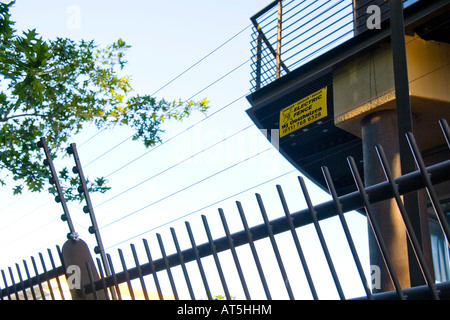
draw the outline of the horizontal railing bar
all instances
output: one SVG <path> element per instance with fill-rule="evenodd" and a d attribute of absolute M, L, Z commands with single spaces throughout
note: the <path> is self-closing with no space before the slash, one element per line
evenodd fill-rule
<path fill-rule="evenodd" d="M 347 18 L 351 18 L 353 37 L 355 36 L 354 31 L 358 29 L 359 23 L 354 18 L 354 14 L 355 8 L 350 8 L 354 5 L 350 2 L 348 5 L 343 1 L 326 1 L 322 2 L 316 1 L 311 1 L 306 6 L 304 1 L 283 3 L 283 7 L 289 8 L 283 11 L 283 19 L 282 47 L 283 45 L 282 53 L 284 54 L 293 48 L 298 48 L 296 44 L 286 48 L 287 43 L 298 41 L 298 37 L 293 37 L 296 30 L 303 28 L 321 16 L 329 16 L 331 19 L 335 14 L 332 13 L 336 10 L 349 10 L 351 11 L 339 20 L 347 20 Z M 276 8 L 278 1 L 274 1 L 259 12 L 250 18 L 254 25 L 259 25 L 259 30 L 255 30 L 251 37 L 255 39 L 258 33 L 265 37 L 270 46 L 274 46 L 274 42 L 277 34 L 275 31 L 277 29 L 276 18 L 277 13 Z M 301 57 L 303 50 L 293 54 L 289 59 L 283 58 L 282 61 L 285 62 L 286 68 L 291 71 L 299 67 L 303 62 L 309 60 L 305 57 Z M 263 83 L 253 78 L 251 82 L 259 83 L 258 88 L 253 87 L 254 91 L 276 80 L 277 77 L 273 77 L 265 83 Z M 331 45 L 337 42 L 332 39 L 330 44 L 326 44 L 320 49 L 318 54 L 322 54 L 330 49 Z M 326 25 L 316 23 L 313 28 L 323 28 L 316 33 L 318 34 L 327 29 Z M 417 3 L 408 3 L 408 0 L 403 0 L 403 6 L 404 10 Z M 313 19 L 305 23 L 301 23 L 310 15 L 316 15 Z M 374 0 L 366 2 L 360 9 L 368 7 Z M 314 5 L 318 6 L 312 11 L 308 10 Z M 367 16 L 371 13 L 361 12 L 365 15 Z M 297 59 L 292 59 L 295 55 L 300 57 Z M 253 52 L 253 59 L 257 55 Z M 416 14 L 411 11 L 412 15 L 418 15 Z M 290 63 L 285 61 L 291 59 Z M 338 38 L 343 40 L 342 36 Z M 344 39 L 346 42 L 350 39 Z M 322 12 L 317 15 L 318 11 Z M 259 68 L 263 67 L 262 63 Z M 385 20 L 389 20 L 388 16 Z M 387 12 L 383 11 L 383 14 Z M 331 7 L 326 6 L 331 5 Z"/>
<path fill-rule="evenodd" d="M 432 300 L 433 297 L 427 285 L 416 286 L 416 287 L 407 288 L 401 289 L 408 300 Z M 445 300 L 450 299 L 450 282 L 444 282 L 436 284 L 436 288 L 439 294 L 440 299 Z M 394 291 L 385 292 L 377 293 L 373 294 L 374 300 L 398 300 L 398 294 Z M 367 300 L 367 297 L 357 297 L 349 300 Z"/>
<path fill-rule="evenodd" d="M 425 186 L 420 171 L 418 170 L 395 179 L 398 189 L 399 194 L 401 195 L 421 189 Z M 390 183 L 386 181 L 366 188 L 365 189 L 371 204 L 377 203 L 392 198 L 393 194 Z M 428 167 L 427 169 L 431 182 L 434 184 L 450 180 L 450 160 L 448 160 Z M 342 206 L 342 212 L 348 212 L 361 209 L 363 206 L 363 202 L 358 191 L 356 191 L 339 197 L 338 199 Z M 314 206 L 319 221 L 339 215 L 335 203 L 332 199 L 328 201 Z M 308 225 L 313 222 L 308 208 L 291 214 L 294 226 L 296 228 Z M 273 234 L 279 234 L 290 230 L 288 220 L 284 216 L 271 221 L 272 230 Z M 267 238 L 267 229 L 264 223 L 250 228 L 254 241 Z M 231 236 L 234 242 L 234 246 L 237 247 L 248 243 L 248 239 L 244 230 L 235 233 Z M 225 251 L 229 249 L 229 241 L 226 236 L 218 239 L 214 240 L 215 249 L 217 253 Z M 206 257 L 212 255 L 211 247 L 210 243 L 205 243 L 197 246 L 198 253 L 200 258 Z M 184 262 L 187 263 L 196 260 L 195 250 L 191 248 L 183 251 Z M 163 258 L 153 261 L 154 267 L 156 272 L 161 271 L 166 269 L 166 263 Z M 174 253 L 166 258 L 171 267 L 180 265 L 178 254 Z M 149 263 L 141 265 L 141 271 L 143 275 L 147 275 L 152 274 L 151 265 Z M 139 270 L 135 267 L 128 270 L 128 274 L 131 279 L 137 279 Z M 124 272 L 116 273 L 117 282 L 122 282 L 126 281 Z M 105 280 L 108 286 L 114 285 L 111 277 L 107 277 Z M 100 281 L 96 281 L 96 290 L 103 289 Z M 86 292 L 89 293 L 90 288 L 86 288 Z"/>
<path fill-rule="evenodd" d="M 326 49 L 328 47 L 334 45 L 336 45 L 336 42 L 342 41 L 342 38 L 348 37 L 351 32 L 352 34 L 353 30 L 350 30 L 340 36 L 327 44 L 318 48 L 317 49 L 306 56 L 303 57 L 299 60 L 290 64 L 291 66 L 295 66 L 297 64 L 301 63 L 302 61 L 306 61 L 312 57 L 313 57 L 321 51 Z M 293 55 L 287 58 L 284 58 L 285 61 L 288 61 L 293 58 L 297 56 L 298 55 Z M 329 35 L 324 38 L 323 37 L 320 41 L 324 40 L 324 39 L 329 36 Z"/>
<path fill-rule="evenodd" d="M 308 0 L 304 0 L 296 4 L 295 5 L 295 6 L 286 10 L 286 7 L 290 5 L 292 2 L 286 5 L 283 5 L 283 24 L 288 21 L 292 18 L 298 14 L 298 12 L 294 14 L 287 18 L 284 18 L 284 17 L 289 15 L 289 13 L 295 9 L 300 6 Z"/>
<path fill-rule="evenodd" d="M 328 4 L 329 3 L 324 3 L 314 10 L 313 10 L 305 15 L 300 17 L 300 18 L 287 26 L 285 26 L 284 31 L 286 31 L 290 27 L 296 24 L 299 24 L 300 26 L 292 31 L 288 33 L 284 33 L 283 36 L 284 39 L 289 37 L 292 33 L 292 32 L 296 31 L 301 28 L 306 26 L 313 22 L 315 20 L 323 15 L 323 12 L 319 12 L 319 13 L 307 21 L 300 24 L 299 22 L 307 17 L 312 14 L 317 13 L 316 10 L 317 10 Z M 314 24 L 315 27 L 318 26 L 325 21 L 329 21 L 329 16 L 326 16 L 321 22 L 317 23 Z M 334 7 L 327 8 L 325 12 L 330 10 Z M 302 32 L 303 35 L 305 33 L 311 29 Z M 315 3 L 312 2 L 311 3 L 308 7 Z M 346 0 L 342 0 L 341 2 L 345 1 Z M 342 8 L 339 10 L 343 10 Z"/>
<path fill-rule="evenodd" d="M 328 29 L 332 27 L 337 23 L 343 21 L 341 20 L 347 17 L 347 16 L 340 18 L 337 20 L 330 23 L 327 20 L 327 25 L 318 32 L 315 33 L 304 39 L 298 43 L 288 49 L 284 51 L 285 54 L 294 48 L 306 42 L 323 33 Z M 339 31 L 344 30 L 349 24 L 350 23 L 345 23 L 347 24 L 341 26 L 340 28 L 336 28 L 335 30 L 330 33 L 327 33 L 319 39 L 315 39 L 313 43 L 308 45 L 308 48 L 312 47 L 313 46 L 332 35 Z M 317 27 L 317 24 L 300 35 L 297 36 L 286 43 L 283 45 L 289 45 L 292 41 Z M 308 49 L 305 48 L 293 54 L 292 56 L 294 56 L 298 55 L 304 51 Z M 332 42 L 334 42 L 334 40 L 322 46 L 324 47 L 328 45 Z M 324 22 L 323 20 L 321 23 Z"/>
<path fill-rule="evenodd" d="M 47 281 L 47 279 L 53 279 L 63 275 L 65 275 L 65 270 L 63 266 L 59 266 L 46 272 L 44 272 L 29 279 L 26 279 L 22 282 L 15 284 L 15 286 L 10 286 L 6 288 L 0 289 L 0 296 L 4 297 L 7 296 L 7 292 L 14 292 L 12 287 L 14 287 L 17 292 L 23 290 L 33 287 Z"/>
<path fill-rule="evenodd" d="M 275 0 L 257 13 L 249 19 L 254 20 L 256 20 L 257 19 L 273 8 L 278 4 L 278 0 Z"/>

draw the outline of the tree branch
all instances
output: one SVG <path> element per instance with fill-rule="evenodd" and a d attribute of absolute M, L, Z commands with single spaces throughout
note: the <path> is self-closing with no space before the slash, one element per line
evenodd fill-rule
<path fill-rule="evenodd" d="M 32 113 L 30 114 L 23 114 L 13 115 L 8 117 L 6 116 L 1 119 L 0 122 L 6 122 L 14 118 L 27 117 L 27 116 L 38 117 L 46 117 L 50 116 L 46 114 Z"/>

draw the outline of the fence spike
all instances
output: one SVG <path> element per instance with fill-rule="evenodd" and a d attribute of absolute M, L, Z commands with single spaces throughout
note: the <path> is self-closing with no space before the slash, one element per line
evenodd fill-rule
<path fill-rule="evenodd" d="M 340 202 L 332 179 L 329 171 L 327 167 L 322 167 L 322 171 L 327 184 L 328 189 L 330 193 L 336 206 L 336 210 L 338 211 L 338 215 L 342 226 L 354 260 L 362 283 L 368 299 L 373 301 L 373 295 L 370 289 L 357 251 L 347 223 L 344 215 L 342 210 L 342 206 Z"/>
<path fill-rule="evenodd" d="M 275 254 L 278 265 L 287 291 L 288 295 L 291 300 L 295 300 L 292 290 L 286 271 L 279 251 L 273 232 L 272 227 L 267 216 L 266 212 L 261 196 L 257 192 L 256 196 L 259 207 L 264 221 L 273 250 Z"/>
<path fill-rule="evenodd" d="M 231 301 L 231 296 L 229 292 L 220 262 L 220 261 L 217 254 L 216 247 L 213 240 L 207 220 L 206 216 L 202 215 L 201 217 L 203 222 L 204 228 L 206 232 L 208 240 L 216 266 L 225 294 L 226 298 Z"/>
<path fill-rule="evenodd" d="M 196 244 L 190 224 L 186 220 L 185 224 L 191 244 L 192 248 L 194 251 L 195 257 L 204 286 L 207 296 L 208 300 L 213 300 L 210 290 L 204 269 L 199 255 L 199 251 Z"/>
<path fill-rule="evenodd" d="M 276 185 L 277 189 L 283 208 L 286 218 L 288 222 L 291 233 L 301 262 L 310 290 L 314 300 L 318 300 L 318 297 L 310 271 L 299 240 L 297 233 L 293 224 L 293 220 L 290 212 L 286 202 L 284 194 L 280 185 Z"/>
<path fill-rule="evenodd" d="M 390 257 L 386 246 L 381 234 L 381 231 L 373 216 L 370 206 L 369 199 L 364 187 L 355 162 L 352 157 L 348 157 L 347 159 L 357 187 L 363 201 L 367 216 L 374 233 L 377 242 L 384 260 L 386 264 L 388 272 L 394 285 L 396 292 L 400 299 L 404 300 L 405 298 L 400 285 L 397 277 Z"/>
<path fill-rule="evenodd" d="M 251 300 L 250 294 L 243 273 L 239 260 L 238 256 L 235 249 L 232 237 L 230 233 L 223 209 L 219 208 L 219 213 L 225 233 L 228 240 L 228 242 L 232 255 L 238 274 L 242 286 L 247 300 Z"/>

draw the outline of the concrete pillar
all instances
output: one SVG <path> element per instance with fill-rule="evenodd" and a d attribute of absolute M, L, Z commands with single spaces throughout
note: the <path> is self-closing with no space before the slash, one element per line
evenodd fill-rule
<path fill-rule="evenodd" d="M 395 110 L 382 110 L 373 113 L 365 117 L 362 122 L 362 132 L 365 186 L 369 186 L 386 180 L 385 176 L 376 152 L 375 146 L 380 143 L 384 149 L 394 175 L 396 177 L 401 175 L 396 112 Z M 410 287 L 410 283 L 407 236 L 402 218 L 394 199 L 372 205 L 373 214 L 381 230 L 398 278 L 402 288 L 406 288 Z M 392 291 L 395 290 L 384 262 L 380 251 L 372 231 L 369 226 L 369 238 L 370 264 L 378 267 L 380 271 L 380 288 L 374 288 L 374 292 Z"/>

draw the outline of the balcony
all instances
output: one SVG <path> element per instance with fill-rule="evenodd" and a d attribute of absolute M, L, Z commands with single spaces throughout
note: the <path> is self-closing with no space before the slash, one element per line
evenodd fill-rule
<path fill-rule="evenodd" d="M 365 4 L 354 9 L 353 0 L 344 0 L 314 1 L 284 0 L 274 2 L 253 16 L 251 20 L 253 24 L 252 47 L 252 76 L 251 83 L 253 92 L 257 90 L 307 63 L 312 61 L 323 54 L 353 38 L 364 30 L 365 21 L 370 14 L 363 10 L 373 3 L 375 4 L 381 2 L 374 0 L 361 1 Z M 406 9 L 420 0 L 403 0 L 403 4 Z M 387 18 L 387 4 L 380 4 L 383 19 Z"/>

